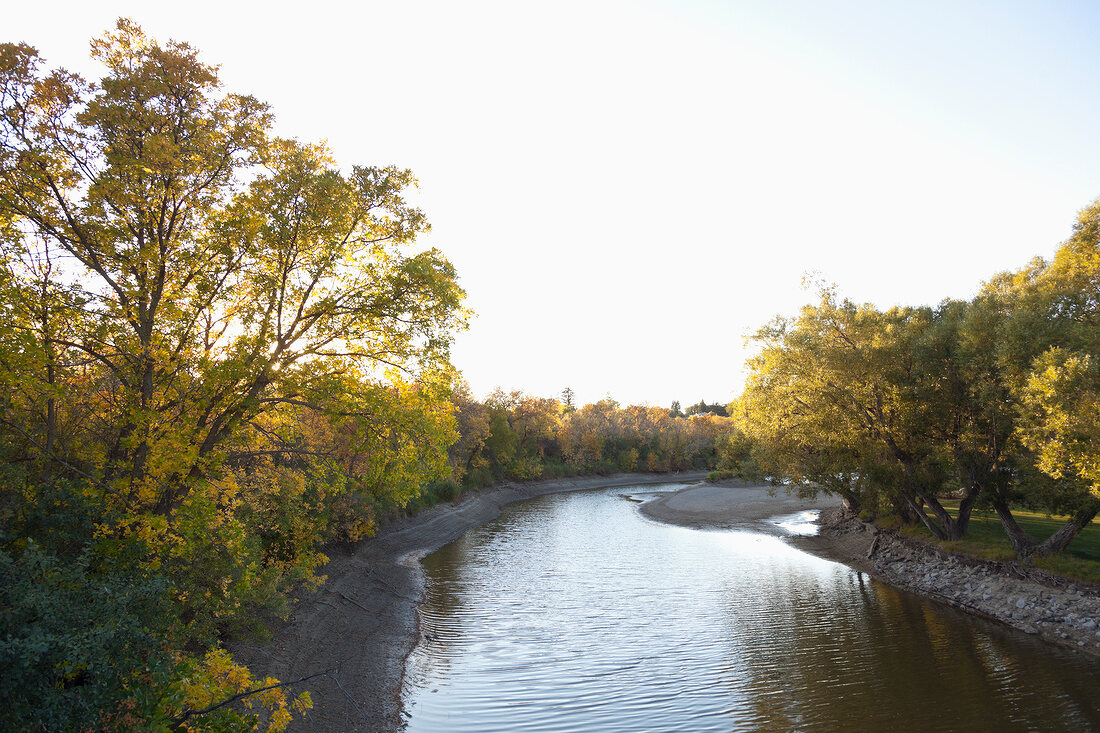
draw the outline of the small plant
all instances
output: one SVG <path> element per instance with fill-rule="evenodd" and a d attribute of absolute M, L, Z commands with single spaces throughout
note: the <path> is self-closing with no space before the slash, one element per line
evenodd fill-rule
<path fill-rule="evenodd" d="M 436 502 L 449 502 L 457 500 L 461 494 L 463 488 L 450 479 L 432 481 L 425 490 L 436 498 Z"/>

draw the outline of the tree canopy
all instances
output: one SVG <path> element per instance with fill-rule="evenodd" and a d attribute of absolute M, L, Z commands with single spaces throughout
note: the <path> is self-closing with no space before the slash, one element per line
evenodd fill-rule
<path fill-rule="evenodd" d="M 731 406 L 751 446 L 751 465 L 808 494 L 822 489 L 843 496 L 850 506 L 873 513 L 887 511 L 904 521 L 918 519 L 939 539 L 957 539 L 965 535 L 971 511 L 981 503 L 994 507 L 1020 556 L 1059 552 L 1100 509 L 1100 434 L 1095 417 L 1098 391 L 1096 360 L 1100 355 L 1100 205 L 1098 201 L 1081 212 L 1072 237 L 1060 247 L 1052 261 L 1036 260 L 1018 272 L 997 275 L 970 301 L 945 301 L 934 307 L 881 309 L 840 299 L 833 288 L 821 288 L 819 303 L 805 306 L 795 319 L 777 319 L 756 332 L 761 351 L 750 363 L 750 375 L 743 396 Z M 1012 504 L 1071 516 L 1062 530 L 1040 542 L 1026 535 L 1012 518 Z M 954 513 L 946 510 L 941 499 L 948 494 L 960 502 Z"/>
<path fill-rule="evenodd" d="M 454 440 L 449 345 L 467 316 L 454 269 L 441 253 L 415 244 L 428 227 L 424 214 L 405 200 L 414 175 L 398 167 L 339 166 L 325 146 L 275 136 L 271 110 L 256 98 L 223 91 L 216 70 L 186 43 L 154 41 L 127 19 L 91 44 L 106 73 L 97 81 L 45 67 L 36 50 L 25 44 L 0 44 L 0 456 L 3 460 L 4 543 L 18 566 L 49 487 L 71 486 L 49 517 L 55 525 L 84 506 L 73 541 L 97 559 L 80 566 L 95 575 L 118 560 L 165 578 L 177 611 L 175 664 L 187 666 L 183 645 L 211 643 L 227 626 L 242 621 L 276 588 L 306 576 L 321 562 L 320 543 L 370 531 L 377 501 L 402 504 L 419 494 L 423 483 L 447 474 L 446 447 Z M 232 664 L 217 656 L 195 662 L 215 675 L 231 673 Z M 42 551 L 66 553 L 73 548 L 55 545 Z"/>

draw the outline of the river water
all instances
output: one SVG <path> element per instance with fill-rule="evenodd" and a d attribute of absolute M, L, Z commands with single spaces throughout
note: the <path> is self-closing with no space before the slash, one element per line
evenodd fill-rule
<path fill-rule="evenodd" d="M 423 559 L 428 596 L 420 611 L 425 638 L 410 657 L 404 692 L 407 730 L 456 733 L 500 731 L 1100 731 L 1100 662 L 1066 651 L 1052 649 L 1022 634 L 892 589 L 850 569 L 794 549 L 777 535 L 752 531 L 702 531 L 663 525 L 643 518 L 629 495 L 655 491 L 649 487 L 551 495 L 506 507 L 500 517 Z"/>

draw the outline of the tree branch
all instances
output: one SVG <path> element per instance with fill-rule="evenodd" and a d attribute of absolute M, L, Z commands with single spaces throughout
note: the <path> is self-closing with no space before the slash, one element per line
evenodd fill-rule
<path fill-rule="evenodd" d="M 234 695 L 222 701 L 200 710 L 194 710 L 189 708 L 170 720 L 173 724 L 180 724 L 194 716 L 208 714 L 233 703 L 246 698 L 266 691 L 295 685 L 318 677 L 331 675 L 339 670 L 339 665 L 326 670 L 291 681 L 272 684 Z"/>
<path fill-rule="evenodd" d="M 62 459 L 52 452 L 43 446 L 29 434 L 19 426 L 5 419 L 0 418 L 0 422 L 16 431 L 33 444 L 36 448 L 53 461 L 82 476 L 88 479 L 101 488 L 109 488 L 94 476 L 73 465 Z"/>

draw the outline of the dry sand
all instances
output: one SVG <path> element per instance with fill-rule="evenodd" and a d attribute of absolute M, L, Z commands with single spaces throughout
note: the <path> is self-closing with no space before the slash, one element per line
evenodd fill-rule
<path fill-rule="evenodd" d="M 687 488 L 677 492 L 664 494 L 639 506 L 641 513 L 647 517 L 671 524 L 702 529 L 766 528 L 762 521 L 772 517 L 814 509 L 825 509 L 840 506 L 840 500 L 831 496 L 821 495 L 813 499 L 804 499 L 787 494 L 780 488 L 751 484 L 733 480 Z"/>

